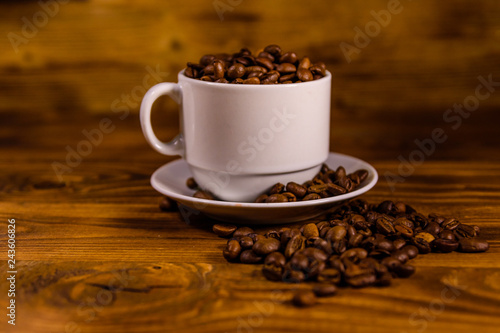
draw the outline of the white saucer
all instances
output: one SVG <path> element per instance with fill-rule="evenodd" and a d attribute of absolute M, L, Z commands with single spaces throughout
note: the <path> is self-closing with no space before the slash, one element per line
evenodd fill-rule
<path fill-rule="evenodd" d="M 366 169 L 369 173 L 364 182 L 355 190 L 345 194 L 317 200 L 283 203 L 254 203 L 221 201 L 200 199 L 192 197 L 194 191 L 186 187 L 186 179 L 192 176 L 185 160 L 181 159 L 168 163 L 155 171 L 151 178 L 151 185 L 158 191 L 187 207 L 180 207 L 185 219 L 194 214 L 199 215 L 199 211 L 210 218 L 236 224 L 279 224 L 302 221 L 315 217 L 323 213 L 328 209 L 339 206 L 347 200 L 358 196 L 368 191 L 377 183 L 378 175 L 375 169 L 368 163 L 351 156 L 331 152 L 326 163 L 332 170 L 341 165 L 346 169 L 347 173 L 360 169 Z"/>

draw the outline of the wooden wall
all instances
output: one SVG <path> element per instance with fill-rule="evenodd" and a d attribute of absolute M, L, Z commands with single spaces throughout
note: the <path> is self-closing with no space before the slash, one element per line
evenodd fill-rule
<path fill-rule="evenodd" d="M 221 51 L 232 52 L 245 45 L 255 50 L 270 43 L 278 43 L 285 49 L 323 61 L 334 74 L 332 99 L 334 112 L 333 121 L 355 117 L 376 117 L 378 109 L 393 114 L 393 119 L 417 119 L 421 114 L 434 113 L 439 120 L 445 110 L 474 92 L 478 76 L 491 74 L 500 82 L 500 0 L 401 0 L 400 13 L 391 15 L 391 21 L 348 63 L 339 46 L 343 42 L 354 45 L 355 26 L 364 30 L 367 23 L 374 20 L 371 11 L 385 10 L 393 0 L 298 1 L 282 0 L 188 0 L 176 1 L 142 0 L 129 1 L 119 0 L 71 1 L 65 4 L 50 0 L 52 13 L 46 14 L 37 1 L 1 1 L 0 8 L 0 113 L 20 112 L 30 114 L 42 109 L 51 117 L 76 113 L 110 113 L 113 102 L 133 92 L 135 97 L 129 100 L 130 112 L 137 113 L 144 77 L 148 74 L 147 68 L 160 68 L 162 81 L 175 81 L 177 72 L 182 69 L 186 61 L 197 60 L 201 54 Z M 23 40 L 16 53 L 9 38 L 15 35 L 22 37 L 26 20 L 39 25 L 35 33 L 25 29 L 30 37 Z M 500 91 L 482 103 L 482 109 L 494 110 L 500 106 Z M 176 107 L 171 101 L 163 101 L 171 117 L 175 119 Z M 213 3 L 228 5 L 221 21 Z"/>

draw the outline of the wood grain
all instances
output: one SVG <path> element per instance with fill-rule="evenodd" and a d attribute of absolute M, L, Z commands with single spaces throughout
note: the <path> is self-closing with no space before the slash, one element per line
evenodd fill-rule
<path fill-rule="evenodd" d="M 0 332 L 368 332 L 497 332 L 500 324 L 500 137 L 498 133 L 500 92 L 494 91 L 456 130 L 442 119 L 447 109 L 473 95 L 480 75 L 500 82 L 500 4 L 497 0 L 402 1 L 404 9 L 348 64 L 339 47 L 340 42 L 353 43 L 354 27 L 363 27 L 374 17 L 369 13 L 387 8 L 386 0 L 324 1 L 243 1 L 220 20 L 211 1 L 70 1 L 16 53 L 6 37 L 9 32 L 21 32 L 23 16 L 30 19 L 41 9 L 37 1 L 3 1 L 0 6 L 0 116 L 0 253 L 6 253 L 6 220 L 16 218 L 17 262 L 17 327 L 8 325 L 1 311 Z M 201 54 L 223 50 L 230 52 L 245 45 L 255 49 L 276 41 L 289 50 L 323 59 L 334 74 L 330 150 L 365 159 L 379 171 L 380 181 L 364 198 L 369 201 L 404 200 L 423 213 L 438 212 L 479 226 L 491 249 L 483 254 L 430 254 L 416 258 L 416 275 L 398 280 L 389 288 L 342 289 L 336 297 L 321 300 L 317 306 L 301 310 L 290 305 L 293 291 L 309 286 L 267 282 L 256 265 L 228 264 L 220 254 L 225 241 L 210 232 L 213 221 L 200 215 L 185 221 L 178 212 L 161 212 L 158 206 L 159 194 L 150 187 L 149 178 L 158 167 L 174 159 L 159 155 L 148 146 L 142 134 L 137 113 L 143 89 L 155 82 L 142 80 L 158 64 L 164 81 L 172 81 L 187 60 L 196 60 Z M 103 118 L 109 118 L 114 126 L 81 162 L 58 178 L 52 163 L 66 164 L 67 152 L 86 139 L 82 131 L 96 129 Z M 386 175 L 399 173 L 404 161 L 419 149 L 415 141 L 429 139 L 434 128 L 442 128 L 448 138 L 392 188 Z M 165 98 L 154 109 L 155 130 L 162 139 L 172 138 L 178 131 L 177 106 Z M 0 255 L 0 309 L 7 308 L 6 255 Z M 134 92 L 126 117 L 111 110 L 114 101 Z"/>

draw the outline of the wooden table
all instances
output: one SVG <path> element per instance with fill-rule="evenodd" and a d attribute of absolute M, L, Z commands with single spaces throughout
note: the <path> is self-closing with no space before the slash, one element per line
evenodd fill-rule
<path fill-rule="evenodd" d="M 64 163 L 67 146 L 74 148 L 83 140 L 81 130 L 97 128 L 102 117 L 61 117 L 57 119 L 34 113 L 29 117 L 12 112 L 1 115 L 2 126 L 0 154 L 0 218 L 2 222 L 2 252 L 7 253 L 6 241 L 7 219 L 16 219 L 16 327 L 7 326 L 8 332 L 299 332 L 360 331 L 395 332 L 470 331 L 495 332 L 500 324 L 500 225 L 498 221 L 500 198 L 500 162 L 498 154 L 485 158 L 499 142 L 498 137 L 486 137 L 492 127 L 484 124 L 469 127 L 466 135 L 449 132 L 450 139 L 446 144 L 463 146 L 454 159 L 445 147 L 436 147 L 436 158 L 431 157 L 391 191 L 384 176 L 386 172 L 397 173 L 399 152 L 390 148 L 392 144 L 381 129 L 387 124 L 386 119 L 368 119 L 360 125 L 357 120 L 334 118 L 345 123 L 344 129 L 332 131 L 332 148 L 362 158 L 373 164 L 382 176 L 380 182 L 362 198 L 372 202 L 388 199 L 404 200 L 423 212 L 439 212 L 479 226 L 492 246 L 486 254 L 429 254 L 413 260 L 418 270 L 411 278 L 395 280 L 388 288 L 342 289 L 337 296 L 321 300 L 317 306 L 305 309 L 294 308 L 289 301 L 294 291 L 309 286 L 270 282 L 261 275 L 260 266 L 227 263 L 220 253 L 225 242 L 210 231 L 213 222 L 202 218 L 186 223 L 177 212 L 161 212 L 158 206 L 160 195 L 150 187 L 149 178 L 154 170 L 170 160 L 157 154 L 144 141 L 136 115 L 126 119 L 110 118 L 116 127 L 112 133 L 105 134 L 101 144 L 59 180 L 52 168 L 53 161 Z M 0 305 L 4 313 L 7 305 L 6 255 L 2 253 Z M 410 139 L 420 124 L 399 122 L 400 130 Z M 500 120 L 498 112 L 486 111 L 492 125 Z M 173 128 L 159 126 L 158 131 L 166 137 L 173 134 Z"/>
<path fill-rule="evenodd" d="M 192 0 L 174 1 L 149 0 L 125 1 L 50 1 L 52 10 L 36 1 L 7 1 L 0 4 L 0 115 L 0 332 L 333 332 L 499 332 L 500 322 L 500 135 L 500 87 L 496 86 L 471 114 L 451 119 L 446 116 L 455 103 L 473 102 L 480 76 L 500 82 L 500 3 L 496 0 L 437 0 L 401 1 L 403 8 L 366 43 L 346 57 L 340 43 L 356 44 L 356 28 L 364 30 L 391 1 L 387 0 L 340 1 L 220 1 L 231 5 L 220 18 L 213 1 Z M 144 141 L 138 119 L 138 104 L 146 88 L 159 81 L 173 81 L 184 64 L 212 51 L 233 51 L 245 45 L 256 51 L 269 43 L 280 43 L 283 48 L 324 60 L 333 74 L 332 97 L 331 150 L 359 157 L 373 165 L 380 174 L 379 184 L 361 198 L 371 202 L 403 200 L 424 213 L 438 212 L 480 227 L 491 248 L 482 254 L 429 254 L 413 260 L 418 270 L 409 279 L 398 279 L 388 288 L 344 289 L 307 310 L 293 307 L 289 300 L 295 290 L 310 287 L 266 281 L 258 266 L 226 263 L 221 254 L 225 241 L 211 233 L 211 221 L 201 217 L 185 222 L 178 212 L 161 212 L 157 204 L 161 196 L 148 184 L 152 172 L 172 159 L 159 155 Z M 7 324 L 8 288 L 8 220 L 14 219 L 16 228 L 16 327 Z M 175 104 L 166 99 L 160 101 L 153 116 L 159 138 L 166 139 L 176 134 L 178 118 Z M 433 131 L 441 128 L 447 139 L 429 146 Z M 112 112 L 128 94 L 127 114 Z M 18 45 L 10 43 L 9 32 L 25 38 Z M 84 133 L 94 133 L 103 126 L 107 133 L 95 134 L 91 143 Z M 427 142 L 427 155 L 414 141 Z M 25 27 L 36 18 L 37 31 Z"/>

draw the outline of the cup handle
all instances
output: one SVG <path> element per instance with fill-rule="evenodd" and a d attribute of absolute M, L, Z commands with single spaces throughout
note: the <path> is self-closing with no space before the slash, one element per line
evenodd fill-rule
<path fill-rule="evenodd" d="M 143 134 L 150 145 L 156 150 L 162 154 L 167 155 L 177 155 L 184 156 L 185 151 L 182 133 L 178 134 L 174 139 L 166 143 L 159 140 L 154 133 L 151 122 L 151 111 L 153 103 L 161 96 L 167 95 L 173 99 L 176 103 L 181 105 L 181 93 L 180 86 L 175 83 L 164 82 L 151 87 L 145 95 L 142 101 L 140 111 L 140 117 Z"/>

